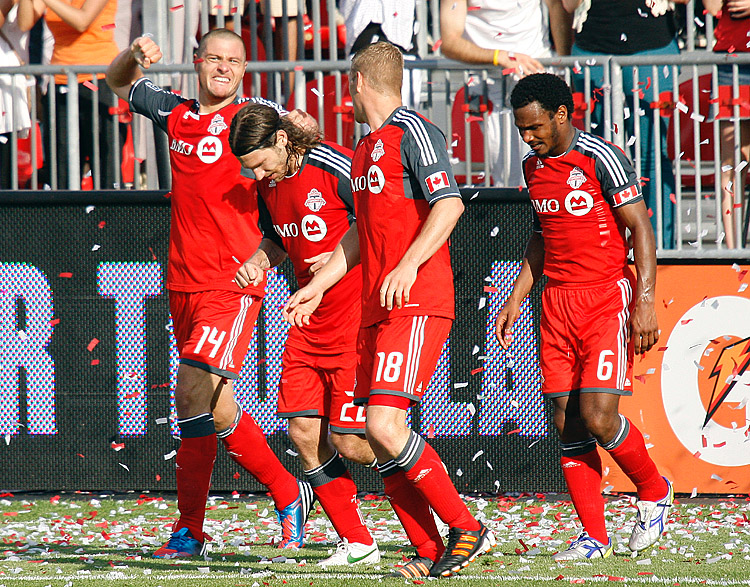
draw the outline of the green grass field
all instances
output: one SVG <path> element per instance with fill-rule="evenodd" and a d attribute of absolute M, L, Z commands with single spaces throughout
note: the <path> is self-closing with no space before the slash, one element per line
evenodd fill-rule
<path fill-rule="evenodd" d="M 381 581 L 390 584 L 410 583 L 404 579 L 380 579 L 392 566 L 411 554 L 401 527 L 387 502 L 376 496 L 366 496 L 361 503 L 363 512 L 384 557 L 379 565 L 324 570 L 316 564 L 335 549 L 335 532 L 319 508 L 308 523 L 308 544 L 298 552 L 280 551 L 272 545 L 280 533 L 270 500 L 263 496 L 212 496 L 208 504 L 206 531 L 214 538 L 211 551 L 204 560 L 178 561 L 152 559 L 149 554 L 166 540 L 175 517 L 175 496 L 131 495 L 126 498 L 83 494 L 12 496 L 7 494 L 0 499 L 0 586 L 69 587 L 76 585 L 148 586 L 277 587 L 355 587 Z M 428 581 L 460 581 L 466 585 L 544 585 L 608 583 L 663 585 L 750 585 L 750 501 L 745 497 L 709 500 L 679 499 L 670 517 L 668 532 L 655 547 L 634 557 L 626 545 L 635 510 L 627 496 L 609 498 L 606 521 L 617 544 L 615 557 L 588 563 L 555 563 L 550 557 L 579 531 L 569 502 L 554 499 L 560 496 L 482 497 L 466 497 L 472 510 L 496 533 L 497 545 L 491 552 L 479 558 L 458 577 Z"/>

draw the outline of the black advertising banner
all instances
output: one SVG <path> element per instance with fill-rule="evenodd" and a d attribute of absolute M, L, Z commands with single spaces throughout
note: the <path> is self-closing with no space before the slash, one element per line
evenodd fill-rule
<path fill-rule="evenodd" d="M 170 202 L 160 192 L 35 193 L 5 192 L 0 200 L 3 227 L 0 252 L 0 490 L 175 490 L 174 457 L 179 444 L 173 393 L 178 362 L 165 287 Z M 502 353 L 494 339 L 494 317 L 511 288 L 530 229 L 530 208 L 525 195 L 515 190 L 467 190 L 464 194 L 468 206 L 450 242 L 456 282 L 457 319 L 422 404 L 411 411 L 411 424 L 437 448 L 460 491 L 562 491 L 563 485 L 549 410 L 541 397 L 537 339 L 540 289 L 528 300 L 517 326 L 512 353 Z M 267 295 L 235 392 L 240 405 L 256 419 L 284 464 L 295 474 L 301 474 L 283 421 L 274 414 L 286 328 L 280 312 L 294 284 L 290 266 L 285 265 L 269 275 Z M 229 459 L 220 447 L 213 483 L 214 490 L 258 491 L 263 488 Z M 382 483 L 373 472 L 351 464 L 350 469 L 361 491 L 381 491 Z"/>

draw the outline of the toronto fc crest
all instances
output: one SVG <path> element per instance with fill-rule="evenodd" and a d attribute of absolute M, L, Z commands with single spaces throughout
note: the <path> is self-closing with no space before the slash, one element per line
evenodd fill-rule
<path fill-rule="evenodd" d="M 313 212 L 316 213 L 327 203 L 319 190 L 313 188 L 308 194 L 306 199 L 304 205 Z"/>
<path fill-rule="evenodd" d="M 216 136 L 228 128 L 221 114 L 217 114 L 213 117 L 207 131 Z"/>
<path fill-rule="evenodd" d="M 383 142 L 379 139 L 376 143 L 373 150 L 371 154 L 372 159 L 376 162 L 385 154 Z"/>
<path fill-rule="evenodd" d="M 569 177 L 566 183 L 573 189 L 576 190 L 580 188 L 586 181 L 586 178 L 583 172 L 580 168 L 576 166 L 570 173 Z"/>

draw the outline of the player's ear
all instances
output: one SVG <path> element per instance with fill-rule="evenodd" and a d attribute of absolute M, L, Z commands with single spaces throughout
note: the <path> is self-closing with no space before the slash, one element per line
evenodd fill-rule
<path fill-rule="evenodd" d="M 556 119 L 557 117 L 559 123 L 563 123 L 569 118 L 569 114 L 567 108 L 568 107 L 564 105 L 560 105 L 556 113 Z"/>
<path fill-rule="evenodd" d="M 277 134 L 276 140 L 276 144 L 278 147 L 285 148 L 288 142 L 288 136 L 285 130 L 279 129 L 276 134 Z"/>

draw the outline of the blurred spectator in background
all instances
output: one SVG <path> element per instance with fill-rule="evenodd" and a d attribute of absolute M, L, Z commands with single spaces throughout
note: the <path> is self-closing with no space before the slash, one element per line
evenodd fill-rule
<path fill-rule="evenodd" d="M 361 49 L 378 41 L 387 41 L 401 49 L 405 62 L 413 62 L 419 59 L 416 37 L 418 24 L 416 20 L 416 0 L 340 0 L 339 5 L 346 27 L 346 53 L 351 56 Z M 420 103 L 422 71 L 405 68 L 402 89 L 403 104 L 416 111 Z"/>
<path fill-rule="evenodd" d="M 113 34 L 117 4 L 116 0 L 19 0 L 18 24 L 21 30 L 28 31 L 43 15 L 55 41 L 51 65 L 108 65 L 118 53 Z M 94 91 L 91 86 L 92 74 L 78 74 L 78 85 L 79 146 L 82 178 L 90 171 L 100 178 L 100 187 L 93 182 L 94 187 L 112 188 L 118 177 L 116 166 L 115 151 L 123 145 L 116 145 L 114 132 L 116 119 L 109 115 L 108 109 L 115 103 L 112 91 L 104 83 L 98 84 L 98 91 Z M 55 113 L 49 112 L 47 128 L 45 134 L 45 168 L 42 173 L 42 181 L 55 186 L 50 169 L 50 153 L 55 151 L 57 155 L 57 169 L 56 186 L 61 189 L 78 189 L 79 185 L 69 186 L 68 167 L 68 151 L 71 143 L 67 131 L 67 75 L 55 75 Z M 92 114 L 96 110 L 99 123 L 99 169 L 94 169 L 95 158 L 93 129 L 94 119 Z M 50 145 L 51 139 L 49 125 L 56 124 L 57 134 L 54 145 Z M 104 73 L 95 75 L 96 79 L 104 79 Z M 120 132 L 120 139 L 124 141 L 124 132 Z"/>
<path fill-rule="evenodd" d="M 747 117 L 748 106 L 743 106 L 740 110 L 745 112 L 745 119 L 740 121 L 740 161 L 735 161 L 734 148 L 735 138 L 733 121 L 724 121 L 720 123 L 721 135 L 720 151 L 722 170 L 721 190 L 722 218 L 727 248 L 736 248 L 742 241 L 735 232 L 735 210 L 743 218 L 747 169 L 747 164 L 750 159 L 750 121 Z M 704 0 L 705 8 L 718 19 L 714 32 L 716 42 L 712 51 L 722 53 L 749 52 L 750 39 L 750 0 Z M 718 81 L 720 86 L 733 86 L 733 65 L 718 65 Z M 750 86 L 750 65 L 738 65 L 738 86 Z M 734 173 L 739 169 L 739 177 Z"/>
<path fill-rule="evenodd" d="M 574 25 L 576 33 L 572 53 L 586 59 L 599 54 L 658 56 L 679 54 L 672 4 L 666 0 L 562 0 L 565 7 L 571 13 L 575 12 Z M 654 95 L 655 85 L 651 66 L 640 66 L 638 70 L 639 99 L 645 113 L 639 117 L 641 165 L 641 175 L 648 179 L 643 181 L 642 192 L 648 208 L 652 211 L 651 220 L 654 231 L 658 236 L 656 197 L 657 189 L 656 158 L 661 157 L 662 222 L 662 246 L 669 249 L 675 247 L 674 220 L 674 205 L 671 200 L 675 185 L 672 163 L 667 154 L 667 118 L 660 118 L 660 144 L 655 146 L 653 112 L 648 105 L 660 98 Z M 604 135 L 602 103 L 596 96 L 601 95 L 603 82 L 603 67 L 590 67 L 592 92 L 585 100 L 596 102 L 592 117 L 592 133 Z M 635 114 L 633 107 L 633 67 L 622 67 L 624 96 L 631 115 L 626 119 L 627 133 L 632 137 Z M 670 70 L 660 67 L 658 85 L 660 93 L 673 90 L 673 80 L 669 76 Z M 580 71 L 573 80 L 576 91 L 584 91 L 584 75 Z M 689 0 L 675 0 L 681 4 Z"/>
<path fill-rule="evenodd" d="M 490 169 L 495 185 L 517 186 L 523 183 L 521 164 L 521 157 L 527 150 L 514 126 L 509 101 L 510 94 L 517 80 L 529 74 L 543 72 L 544 68 L 537 59 L 551 57 L 554 50 L 549 38 L 551 33 L 555 51 L 563 56 L 570 52 L 571 36 L 571 18 L 558 0 L 441 0 L 440 19 L 442 39 L 441 50 L 446 57 L 471 64 L 493 65 L 498 68 L 497 73 L 487 80 L 486 88 L 479 76 L 472 76 L 469 85 L 469 95 L 477 97 L 484 95 L 493 105 L 484 131 L 488 138 Z"/>
<path fill-rule="evenodd" d="M 269 60 L 283 61 L 295 61 L 299 59 L 298 46 L 298 0 L 260 0 L 261 11 L 264 16 L 263 22 L 265 27 L 270 16 L 273 35 L 273 47 L 266 47 L 265 50 Z M 294 89 L 293 84 L 294 80 L 292 71 L 282 75 L 282 86 L 281 95 L 276 95 L 275 91 L 270 95 L 279 102 L 286 103 Z M 286 27 L 284 27 L 284 13 L 288 18 Z"/>
<path fill-rule="evenodd" d="M 26 76 L 2 74 L 0 78 L 0 189 L 8 189 L 12 188 L 11 132 L 16 131 L 25 135 L 31 125 L 27 93 L 29 89 Z M 28 62 L 28 34 L 21 32 L 17 25 L 17 0 L 0 0 L 0 66 L 20 66 Z"/>

